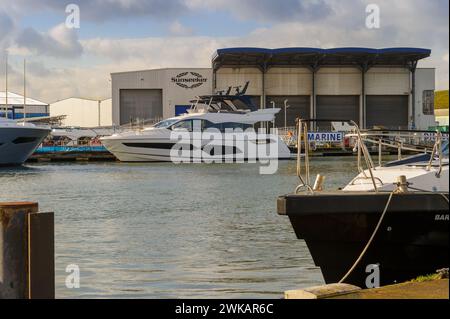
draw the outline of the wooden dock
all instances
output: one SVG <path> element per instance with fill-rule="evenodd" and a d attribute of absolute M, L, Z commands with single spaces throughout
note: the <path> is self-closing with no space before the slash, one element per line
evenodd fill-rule
<path fill-rule="evenodd" d="M 285 291 L 285 299 L 432 299 L 449 300 L 449 279 L 441 279 L 421 282 L 409 282 L 372 289 L 362 289 L 358 287 L 344 284 L 336 284 L 307 288 L 308 289 Z"/>
<path fill-rule="evenodd" d="M 89 152 L 78 153 L 59 153 L 37 154 L 33 154 L 26 162 L 35 162 L 33 163 L 40 162 L 89 162 L 110 161 L 115 161 L 117 160 L 115 156 L 108 152 L 104 152 L 100 153 L 100 152 L 89 153 Z"/>
<path fill-rule="evenodd" d="M 76 147 L 56 146 L 54 147 L 42 147 L 37 150 L 28 160 L 28 162 L 73 162 L 78 161 L 78 162 L 101 161 L 116 161 L 116 157 L 108 151 L 102 146 L 80 146 Z"/>

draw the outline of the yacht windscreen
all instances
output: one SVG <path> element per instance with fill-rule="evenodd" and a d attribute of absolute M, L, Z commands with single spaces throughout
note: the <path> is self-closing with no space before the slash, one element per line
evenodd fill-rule
<path fill-rule="evenodd" d="M 442 154 L 445 156 L 449 156 L 449 142 L 447 141 L 448 142 L 444 142 L 442 146 Z"/>
<path fill-rule="evenodd" d="M 169 120 L 165 120 L 158 123 L 153 126 L 155 128 L 166 128 L 174 124 L 179 120 L 175 119 L 167 119 Z"/>

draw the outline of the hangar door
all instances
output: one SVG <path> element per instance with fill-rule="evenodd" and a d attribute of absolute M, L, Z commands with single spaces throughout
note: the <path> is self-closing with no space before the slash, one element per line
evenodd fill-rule
<path fill-rule="evenodd" d="M 161 120 L 163 115 L 162 96 L 162 90 L 154 89 L 122 89 L 120 92 L 120 124 L 122 125 L 137 121 L 150 120 Z"/>
<path fill-rule="evenodd" d="M 360 96 L 354 95 L 356 96 L 351 95 L 347 96 L 317 96 L 316 105 L 316 119 L 337 120 L 352 120 L 359 124 L 360 106 Z M 316 124 L 319 131 L 331 131 L 331 122 L 324 123 L 320 122 Z"/>
<path fill-rule="evenodd" d="M 275 102 L 275 108 L 281 108 L 281 110 L 276 116 L 275 120 L 275 124 L 277 128 L 281 128 L 285 126 L 285 110 L 284 101 L 288 99 L 287 105 L 289 106 L 286 110 L 286 121 L 287 127 L 294 127 L 296 126 L 295 122 L 296 118 L 309 119 L 310 117 L 310 96 L 267 96 L 266 108 L 272 108 L 273 105 L 272 101 Z"/>
<path fill-rule="evenodd" d="M 408 129 L 408 120 L 409 98 L 407 95 L 393 96 L 366 96 L 366 124 L 367 128 L 381 127 L 391 129 Z"/>

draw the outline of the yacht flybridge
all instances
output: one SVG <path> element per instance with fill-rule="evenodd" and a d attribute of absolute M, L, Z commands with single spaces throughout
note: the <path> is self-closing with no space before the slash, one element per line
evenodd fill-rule
<path fill-rule="evenodd" d="M 180 116 L 167 119 L 143 130 L 127 132 L 100 139 L 103 145 L 121 161 L 128 162 L 173 162 L 206 161 L 219 162 L 233 160 L 289 159 L 291 155 L 287 145 L 275 134 L 257 133 L 253 128 L 257 123 L 273 122 L 276 114 L 280 112 L 280 108 L 256 109 L 245 96 L 212 95 L 198 97 L 186 114 Z M 239 107 L 243 104 L 245 108 Z"/>
<path fill-rule="evenodd" d="M 23 164 L 42 142 L 49 133 L 51 129 L 38 127 L 30 123 L 18 123 L 15 121 L 3 118 L 0 118 L 0 166 L 18 165 Z"/>
<path fill-rule="evenodd" d="M 297 127 L 298 142 L 300 155 L 302 145 L 305 145 L 304 157 L 298 155 L 297 172 L 301 183 L 292 194 L 278 197 L 278 214 L 288 216 L 298 238 L 304 240 L 307 244 L 315 264 L 320 267 L 326 283 L 348 283 L 364 288 L 371 288 L 378 285 L 386 285 L 413 279 L 418 276 L 431 274 L 443 268 L 448 268 L 449 234 L 449 210 L 448 142 L 444 143 L 440 133 L 436 132 L 436 141 L 432 151 L 424 150 L 422 154 L 381 165 L 375 166 L 366 145 L 373 137 L 363 134 L 353 122 L 356 131 L 349 136 L 356 139 L 356 146 L 358 153 L 358 174 L 346 187 L 338 191 L 322 191 L 324 177 L 319 175 L 313 185 L 310 179 L 308 139 L 303 121 L 299 120 Z M 379 141 L 381 158 L 381 147 L 384 142 Z"/>

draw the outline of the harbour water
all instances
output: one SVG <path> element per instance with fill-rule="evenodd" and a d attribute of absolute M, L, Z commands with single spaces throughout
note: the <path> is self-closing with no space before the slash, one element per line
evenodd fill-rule
<path fill-rule="evenodd" d="M 278 195 L 292 192 L 298 183 L 295 161 L 279 162 L 278 174 L 260 176 L 258 164 L 198 165 L 98 163 L 76 164 L 31 164 L 17 168 L 0 168 L 0 201 L 38 201 L 42 212 L 55 211 L 56 298 L 281 298 L 283 291 L 322 284 L 323 280 L 319 269 L 315 267 L 304 241 L 297 240 L 287 217 L 276 215 L 276 200 Z M 326 173 L 326 189 L 336 189 L 348 183 L 356 172 L 355 158 L 313 158 L 312 174 Z M 80 289 L 68 289 L 65 284 L 66 267 L 71 264 L 79 265 L 81 273 Z"/>

